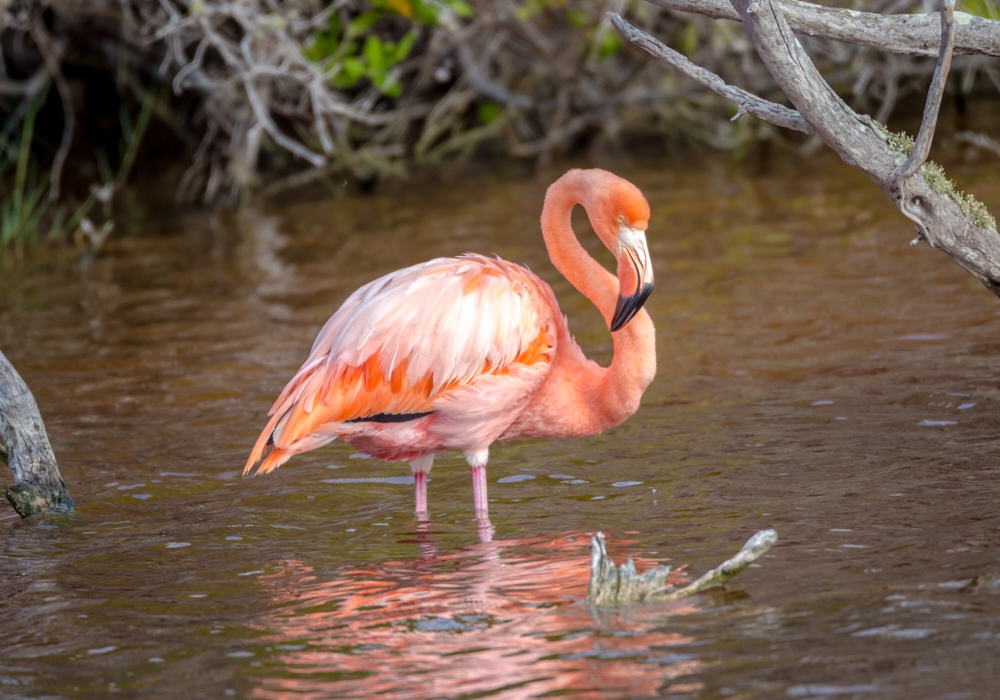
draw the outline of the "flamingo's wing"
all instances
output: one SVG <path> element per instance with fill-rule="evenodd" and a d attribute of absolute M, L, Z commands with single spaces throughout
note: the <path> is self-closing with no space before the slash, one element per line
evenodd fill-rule
<path fill-rule="evenodd" d="M 537 371 L 518 373 L 519 393 L 532 394 L 544 380 L 556 342 L 552 290 L 521 266 L 472 254 L 457 258 L 437 259 L 387 275 L 357 290 L 329 320 L 316 339 L 308 359 L 289 382 L 270 411 L 271 418 L 252 451 L 245 472 L 261 459 L 269 445 L 275 447 L 257 470 L 267 474 L 295 454 L 319 447 L 337 437 L 336 424 L 378 415 L 384 421 L 390 415 L 431 413 L 440 402 L 484 375 L 507 376 L 520 365 L 534 366 Z"/>

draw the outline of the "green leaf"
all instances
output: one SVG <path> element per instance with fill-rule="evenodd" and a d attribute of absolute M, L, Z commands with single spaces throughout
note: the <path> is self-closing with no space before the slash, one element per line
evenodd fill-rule
<path fill-rule="evenodd" d="M 395 51 L 395 64 L 407 59 L 418 35 L 418 31 L 414 28 L 409 31 L 400 41 Z"/>
<path fill-rule="evenodd" d="M 382 41 L 377 37 L 373 35 L 369 35 L 365 42 L 362 52 L 367 62 L 369 70 L 368 71 L 370 77 L 384 75 L 390 66 L 386 51 Z"/>
<path fill-rule="evenodd" d="M 346 33 L 346 38 L 351 39 L 358 37 L 369 30 L 377 20 L 384 16 L 381 12 L 370 11 L 357 16 L 349 24 Z"/>
<path fill-rule="evenodd" d="M 333 12 L 329 15 L 328 22 L 328 30 L 325 34 L 332 40 L 336 42 L 339 41 L 341 30 L 341 19 L 339 13 Z"/>
<path fill-rule="evenodd" d="M 502 112 L 502 106 L 495 102 L 487 101 L 480 103 L 477 107 L 477 115 L 481 123 L 486 124 L 492 123 Z"/>
<path fill-rule="evenodd" d="M 422 24 L 431 25 L 437 24 L 438 18 L 438 9 L 434 4 L 426 2 L 423 0 L 412 0 L 411 4 L 413 11 L 413 19 Z"/>
<path fill-rule="evenodd" d="M 567 19 L 573 26 L 579 29 L 583 29 L 590 23 L 590 19 L 585 11 L 579 8 L 571 8 L 567 10 Z"/>
<path fill-rule="evenodd" d="M 402 87 L 399 83 L 395 72 L 390 72 L 372 82 L 377 87 L 382 94 L 391 97 L 398 97 L 402 92 Z"/>
<path fill-rule="evenodd" d="M 618 54 L 622 46 L 622 40 L 617 32 L 611 31 L 607 31 L 601 37 L 597 53 L 598 60 L 602 61 L 612 57 Z"/>
<path fill-rule="evenodd" d="M 692 56 L 699 46 L 700 40 L 700 32 L 697 23 L 691 22 L 682 30 L 678 38 L 677 43 L 679 50 L 686 56 Z"/>
<path fill-rule="evenodd" d="M 474 13 L 472 8 L 463 0 L 444 0 L 444 3 L 453 10 L 457 16 L 467 19 L 473 17 Z"/>
<path fill-rule="evenodd" d="M 355 57 L 346 57 L 340 65 L 341 70 L 333 79 L 332 83 L 336 88 L 345 89 L 354 87 L 358 80 L 365 75 L 366 69 L 365 61 Z"/>

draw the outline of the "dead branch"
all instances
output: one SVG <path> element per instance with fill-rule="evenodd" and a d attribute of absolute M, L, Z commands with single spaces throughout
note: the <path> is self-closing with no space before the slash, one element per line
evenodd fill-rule
<path fill-rule="evenodd" d="M 611 14 L 610 18 L 613 25 L 631 42 L 639 46 L 652 55 L 668 62 L 684 74 L 707 87 L 717 94 L 734 102 L 740 108 L 733 121 L 745 113 L 753 115 L 775 125 L 809 134 L 814 134 L 811 126 L 800 114 L 782 105 L 765 100 L 742 89 L 728 84 L 715 74 L 692 63 L 680 53 L 671 49 L 649 35 L 637 30 L 615 14 Z"/>
<path fill-rule="evenodd" d="M 781 0 L 781 11 L 794 32 L 810 36 L 829 39 L 894 53 L 937 57 L 940 37 L 940 21 L 936 13 L 883 15 L 849 9 L 831 8 L 796 0 Z M 954 53 L 1000 57 L 1000 22 L 964 13 L 955 13 L 956 20 Z M 715 19 L 726 19 L 740 21 L 740 15 L 727 0 L 647 0 L 653 4 L 670 9 L 703 15 Z"/>
<path fill-rule="evenodd" d="M 737 554 L 689 584 L 679 588 L 667 584 L 666 580 L 671 571 L 671 566 L 656 567 L 639 576 L 631 556 L 619 567 L 608 556 L 603 533 L 599 532 L 590 539 L 591 561 L 591 574 L 587 598 L 589 604 L 600 607 L 644 603 L 659 603 L 677 601 L 725 584 L 766 553 L 777 541 L 778 537 L 775 529 L 761 530 L 750 538 Z"/>
<path fill-rule="evenodd" d="M 989 151 L 1000 156 L 1000 143 L 986 135 L 968 131 L 961 131 L 956 133 L 954 137 L 957 142 L 968 143 L 977 148 Z"/>
<path fill-rule="evenodd" d="M 365 179 L 402 173 L 407 163 L 466 158 L 484 143 L 502 147 L 509 155 L 545 161 L 584 138 L 614 141 L 627 129 L 680 133 L 720 148 L 732 148 L 771 129 L 730 129 L 703 114 L 718 104 L 701 86 L 734 101 L 740 110 L 781 126 L 814 135 L 816 123 L 778 103 L 773 78 L 752 59 L 753 46 L 726 24 L 713 33 L 706 21 L 692 26 L 672 9 L 739 20 L 739 13 L 725 0 L 660 0 L 632 15 L 647 33 L 671 35 L 684 24 L 698 31 L 685 33 L 699 66 L 642 33 L 628 37 L 693 79 L 665 88 L 649 60 L 621 50 L 605 14 L 608 0 L 579 0 L 570 7 L 510 0 L 471 0 L 469 16 L 458 16 L 449 3 L 436 3 L 436 18 L 421 20 L 390 8 L 408 3 L 377 3 L 372 8 L 363 0 L 243 0 L 93 0 L 87 3 L 46 3 L 46 22 L 38 20 L 37 1 L 0 1 L 0 28 L 15 35 L 30 35 L 44 57 L 44 75 L 34 55 L 21 67 L 55 80 L 66 112 L 73 113 L 61 63 L 96 53 L 117 60 L 116 69 L 170 82 L 176 94 L 189 93 L 194 120 L 205 132 L 189 168 L 178 191 L 182 197 L 210 199 L 224 193 L 242 196 L 262 183 L 258 170 L 264 162 L 287 184 L 319 179 L 341 169 Z M 802 40 L 819 57 L 819 66 L 842 94 L 870 95 L 880 103 L 879 116 L 885 118 L 904 95 L 930 82 L 933 65 L 910 56 L 937 55 L 940 35 L 937 13 L 891 16 L 822 7 L 793 0 L 779 3 L 794 31 L 819 38 Z M 956 12 L 954 23 L 954 54 L 979 54 L 956 58 L 953 72 L 962 74 L 962 91 L 970 91 L 977 76 L 1000 89 L 1000 72 L 984 58 L 1000 55 L 1000 23 Z M 368 75 L 353 82 L 340 80 L 350 61 L 368 60 L 360 50 L 368 40 L 397 41 L 406 30 L 417 37 L 410 55 L 394 64 L 392 94 Z M 0 93 L 20 94 L 39 83 L 8 78 L 0 55 Z M 55 166 L 55 184 L 74 126 L 67 120 Z M 346 28 L 373 11 L 379 18 L 348 37 Z M 920 0 L 899 0 L 894 7 L 905 14 Z M 101 26 L 100 49 L 91 44 L 92 26 Z M 911 55 L 883 55 L 859 47 L 875 47 Z"/>
<path fill-rule="evenodd" d="M 954 0 L 941 0 L 941 36 L 939 56 L 934 75 L 927 97 L 921 124 L 914 147 L 906 161 L 895 173 L 893 186 L 898 188 L 904 181 L 909 179 L 927 161 L 936 128 L 939 111 L 951 65 L 954 42 Z"/>
<path fill-rule="evenodd" d="M 951 57 L 951 26 L 948 5 L 944 5 L 944 17 L 939 16 L 938 63 L 921 130 L 923 136 L 919 151 L 914 154 L 916 143 L 904 134 L 893 134 L 869 117 L 855 113 L 827 83 L 795 36 L 783 13 L 786 4 L 777 0 L 731 0 L 757 53 L 778 85 L 813 131 L 848 164 L 860 168 L 893 200 L 904 214 L 916 223 L 919 234 L 934 248 L 944 251 L 965 269 L 979 278 L 987 288 L 1000 296 L 1000 237 L 997 233 L 995 220 L 980 202 L 958 191 L 938 165 L 924 161 L 932 139 L 938 104 Z M 641 37 L 644 33 L 632 28 L 622 33 L 633 42 L 643 39 L 645 46 L 654 40 Z M 711 15 L 717 5 L 707 1 L 705 14 Z M 624 28 L 627 23 L 614 16 L 615 25 Z M 699 12 L 702 4 L 693 2 L 688 6 Z M 914 165 L 913 172 L 906 177 L 898 177 Z M 770 121 L 768 112 L 757 115 Z"/>
<path fill-rule="evenodd" d="M 3 443 L 0 458 L 7 462 L 13 472 L 16 487 L 6 489 L 6 497 L 18 513 L 23 517 L 49 511 L 68 511 L 73 509 L 73 502 L 62 479 L 36 403 L 26 384 L 4 355 L 0 351 L 0 437 Z"/>

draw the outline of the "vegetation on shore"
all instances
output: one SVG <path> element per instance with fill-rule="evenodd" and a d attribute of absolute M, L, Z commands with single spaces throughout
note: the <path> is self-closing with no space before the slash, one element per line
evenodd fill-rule
<path fill-rule="evenodd" d="M 0 195 L 3 199 L 0 251 L 17 250 L 33 239 L 73 240 L 86 251 L 98 248 L 113 226 L 114 196 L 127 181 L 150 123 L 155 123 L 186 168 L 177 192 L 179 200 L 205 201 L 273 193 L 346 171 L 362 181 L 403 174 L 408 165 L 454 161 L 485 153 L 546 163 L 557 154 L 603 142 L 620 144 L 634 139 L 683 139 L 734 151 L 760 139 L 796 139 L 750 117 L 731 121 L 733 109 L 699 85 L 680 77 L 642 52 L 625 45 L 604 14 L 614 10 L 728 81 L 777 100 L 781 97 L 738 24 L 675 12 L 638 0 L 243 0 L 98 0 L 88 3 L 14 1 L 0 5 L 0 116 Z M 853 106 L 885 123 L 901 97 L 926 87 L 934 62 L 801 37 L 824 73 Z M 1000 68 L 982 57 L 956 56 L 953 84 L 955 95 L 1000 88 Z M 927 11 L 917 0 L 862 0 L 855 9 L 898 12 Z M 963 11 L 1000 19 L 996 0 L 966 0 Z"/>

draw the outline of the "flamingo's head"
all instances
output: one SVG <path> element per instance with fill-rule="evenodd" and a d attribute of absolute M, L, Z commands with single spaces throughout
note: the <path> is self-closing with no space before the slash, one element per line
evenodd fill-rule
<path fill-rule="evenodd" d="M 611 332 L 621 330 L 639 311 L 653 290 L 653 270 L 645 234 L 650 216 L 649 204 L 636 186 L 624 179 L 601 170 L 600 181 L 592 191 L 593 200 L 587 210 L 595 231 L 617 260 L 617 275 L 619 282 L 619 295 L 615 311 L 610 324 Z"/>

